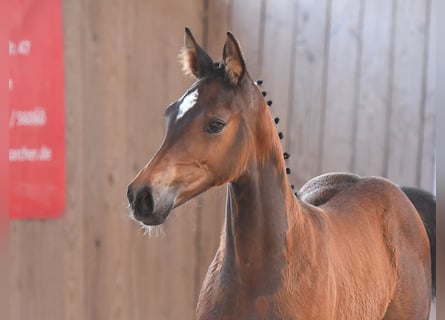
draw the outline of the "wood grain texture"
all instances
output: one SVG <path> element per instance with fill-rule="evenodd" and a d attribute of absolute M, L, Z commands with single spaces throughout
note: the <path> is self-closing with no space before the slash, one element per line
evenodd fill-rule
<path fill-rule="evenodd" d="M 323 140 L 323 128 L 325 109 L 325 83 L 327 75 L 329 48 L 330 30 L 331 0 L 315 1 L 302 0 L 297 2 L 295 22 L 296 24 L 293 39 L 294 52 L 293 57 L 293 65 L 289 65 L 293 73 L 292 84 L 292 91 L 288 114 L 289 130 L 288 134 L 289 138 L 287 149 L 291 155 L 289 162 L 291 167 L 294 171 L 295 179 L 300 188 L 306 181 L 320 173 L 321 151 Z"/>
<path fill-rule="evenodd" d="M 332 0 L 330 36 L 326 94 L 326 113 L 324 121 L 322 158 L 321 170 L 325 172 L 340 171 L 348 171 L 352 169 L 350 164 L 352 155 L 351 144 L 353 140 L 353 126 L 355 119 L 355 97 L 357 90 L 356 76 L 359 56 L 360 36 L 360 6 L 362 2 L 351 0 Z"/>
<path fill-rule="evenodd" d="M 291 67 L 293 64 L 293 39 L 295 27 L 294 18 L 295 20 L 296 6 L 285 0 L 276 1 L 270 0 L 265 2 L 263 26 L 264 31 L 262 53 L 262 74 L 256 76 L 264 81 L 262 89 L 268 93 L 265 100 L 272 100 L 273 104 L 271 110 L 274 117 L 278 117 L 280 120 L 277 126 L 278 130 L 284 132 L 284 138 L 281 144 L 286 147 L 290 137 L 287 133 L 289 132 L 289 121 L 288 123 L 290 101 L 292 97 L 291 93 L 291 89 L 292 80 L 294 75 Z"/>
<path fill-rule="evenodd" d="M 425 76 L 423 86 L 422 106 L 424 109 L 421 119 L 421 123 L 423 131 L 420 154 L 420 158 L 417 169 L 418 170 L 416 183 L 426 190 L 435 190 L 435 180 L 436 173 L 435 169 L 436 143 L 436 112 L 437 106 L 436 90 L 437 50 L 437 16 L 435 13 L 437 2 L 436 0 L 430 0 L 427 9 L 428 29 L 428 34 L 426 40 L 424 61 L 425 65 Z"/>
<path fill-rule="evenodd" d="M 390 105 L 390 93 L 391 61 L 390 57 L 391 51 L 392 2 L 384 0 L 379 1 L 364 1 L 363 25 L 361 38 L 362 44 L 362 53 L 360 59 L 361 72 L 358 81 L 358 105 L 357 130 L 353 152 L 354 161 L 352 171 L 362 175 L 371 175 L 382 176 L 385 164 L 384 149 L 389 128 L 387 126 L 387 109 Z"/>
<path fill-rule="evenodd" d="M 409 185 L 415 185 L 418 161 L 417 157 L 420 135 L 421 98 L 422 94 L 423 65 L 426 23 L 426 1 L 420 0 L 411 0 L 407 1 L 396 1 L 395 24 L 393 79 L 393 87 L 391 101 L 391 111 L 389 141 L 387 164 L 387 176 L 398 184 Z"/>
<path fill-rule="evenodd" d="M 31 220 L 29 221 L 11 221 L 10 226 L 10 263 L 9 267 L 10 277 L 10 319 L 54 319 L 63 318 L 64 301 L 63 292 L 64 288 L 63 269 L 63 242 L 53 240 L 63 238 L 62 220 Z"/>
<path fill-rule="evenodd" d="M 79 18 L 83 11 L 83 2 L 63 2 L 63 9 L 64 33 L 65 89 L 66 131 L 66 179 L 67 183 L 66 210 L 64 220 L 64 258 L 64 308 L 64 320 L 87 319 L 87 305 L 86 294 L 87 288 L 85 278 L 86 267 L 84 256 L 85 240 L 83 206 L 84 208 L 83 189 L 86 179 L 85 175 L 81 174 L 84 170 L 83 156 L 84 151 L 83 146 L 84 142 L 83 137 L 84 128 L 83 115 L 83 108 L 79 107 L 83 105 L 84 93 L 83 79 L 84 75 L 84 53 L 82 43 L 84 38 L 83 25 Z"/>
<path fill-rule="evenodd" d="M 231 24 L 232 30 L 240 43 L 245 60 L 247 69 L 250 74 L 260 76 L 261 74 L 262 48 L 263 36 L 260 32 L 262 29 L 262 23 L 261 19 L 262 15 L 262 10 L 264 10 L 265 0 L 232 0 Z"/>

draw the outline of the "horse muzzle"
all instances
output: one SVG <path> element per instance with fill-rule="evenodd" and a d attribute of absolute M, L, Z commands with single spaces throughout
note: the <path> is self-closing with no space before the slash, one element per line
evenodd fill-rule
<path fill-rule="evenodd" d="M 168 216 L 171 210 L 173 209 L 176 197 L 176 191 L 166 188 L 162 188 L 162 190 L 157 190 L 150 186 L 144 185 L 137 189 L 136 189 L 130 184 L 127 190 L 127 196 L 130 208 L 133 218 L 144 225 L 151 226 L 162 224 Z"/>

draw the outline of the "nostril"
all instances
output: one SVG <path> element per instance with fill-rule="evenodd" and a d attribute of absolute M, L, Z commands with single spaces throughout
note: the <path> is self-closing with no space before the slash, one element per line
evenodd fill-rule
<path fill-rule="evenodd" d="M 136 197 L 135 204 L 135 214 L 143 216 L 147 216 L 153 214 L 154 204 L 152 193 L 150 188 L 146 186 L 145 185 L 142 189 L 138 190 Z"/>
<path fill-rule="evenodd" d="M 133 188 L 131 183 L 129 186 L 128 184 L 127 193 L 127 198 L 131 208 L 134 209 L 134 193 Z"/>

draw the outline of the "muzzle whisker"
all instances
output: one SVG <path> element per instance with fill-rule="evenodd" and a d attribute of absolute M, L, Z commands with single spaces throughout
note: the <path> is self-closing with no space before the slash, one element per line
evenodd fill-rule
<path fill-rule="evenodd" d="M 148 236 L 149 238 L 153 237 L 160 238 L 158 237 L 164 238 L 166 237 L 166 233 L 163 225 L 151 226 L 144 225 L 143 223 L 140 223 L 141 227 L 141 231 L 142 229 L 144 233 L 144 236 Z"/>

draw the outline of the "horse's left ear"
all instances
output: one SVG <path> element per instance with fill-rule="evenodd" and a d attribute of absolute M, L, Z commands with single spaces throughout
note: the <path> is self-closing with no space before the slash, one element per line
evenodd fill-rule
<path fill-rule="evenodd" d="M 180 56 L 181 63 L 185 74 L 189 75 L 193 75 L 198 79 L 203 77 L 207 75 L 212 71 L 213 67 L 213 61 L 208 55 L 197 43 L 188 27 L 186 27 L 185 30 L 184 42 L 184 46 L 181 51 Z"/>
<path fill-rule="evenodd" d="M 244 59 L 238 42 L 235 38 L 231 32 L 227 32 L 227 37 L 226 42 L 224 46 L 223 53 L 223 58 L 225 65 L 226 73 L 231 83 L 235 86 L 239 84 L 241 80 L 245 73 L 245 68 L 246 70 Z"/>

